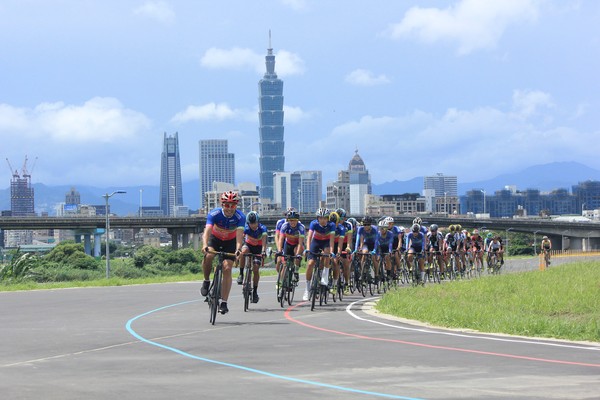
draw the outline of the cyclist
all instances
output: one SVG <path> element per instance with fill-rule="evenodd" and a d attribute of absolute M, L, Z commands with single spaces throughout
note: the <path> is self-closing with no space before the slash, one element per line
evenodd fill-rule
<path fill-rule="evenodd" d="M 243 272 L 245 267 L 246 259 L 245 255 L 250 254 L 266 256 L 267 236 L 268 236 L 266 226 L 260 223 L 258 213 L 252 210 L 246 217 L 246 223 L 244 231 L 245 239 L 244 246 L 243 244 L 240 261 L 240 273 L 237 280 L 238 285 L 243 283 Z M 259 299 L 257 288 L 260 280 L 259 265 L 255 265 L 248 266 L 253 268 L 253 282 L 252 303 L 258 303 Z"/>
<path fill-rule="evenodd" d="M 424 285 L 425 272 L 424 271 L 424 261 L 423 252 L 425 248 L 426 241 L 426 237 L 421 230 L 421 226 L 418 224 L 413 224 L 411 231 L 407 236 L 408 262 L 411 266 L 414 258 L 415 254 L 418 254 L 418 262 L 420 273 L 420 280 L 422 285 Z"/>
<path fill-rule="evenodd" d="M 329 221 L 330 211 L 326 208 L 319 208 L 316 213 L 317 218 L 310 223 L 307 238 L 308 262 L 306 272 L 306 281 L 307 285 L 303 297 L 304 302 L 309 299 L 309 290 L 313 272 L 313 268 L 316 262 L 316 256 L 312 253 L 317 253 L 322 252 L 323 255 L 329 255 L 334 245 L 336 225 Z M 329 258 L 323 260 L 323 274 L 322 276 L 324 280 L 328 279 L 329 268 Z"/>
<path fill-rule="evenodd" d="M 394 236 L 393 232 L 389 230 L 387 217 L 378 222 L 377 243 L 375 261 L 374 265 L 379 264 L 379 258 L 383 256 L 386 273 L 379 278 L 383 281 L 390 277 L 391 271 L 391 267 L 390 254 L 393 248 Z M 379 276 L 379 269 L 375 268 L 375 274 L 376 280 Z"/>
<path fill-rule="evenodd" d="M 329 217 L 329 221 L 334 223 L 336 228 L 335 231 L 334 247 L 333 245 L 332 255 L 337 256 L 333 266 L 333 284 L 332 289 L 334 293 L 336 289 L 335 284 L 339 280 L 340 268 L 340 263 L 338 262 L 341 258 L 341 253 L 344 249 L 344 239 L 346 232 L 346 226 L 340 223 L 340 215 L 336 212 L 332 212 Z"/>
<path fill-rule="evenodd" d="M 276 226 L 275 230 L 274 241 L 277 247 L 277 254 L 281 253 L 283 249 L 279 247 L 280 240 L 281 231 L 280 233 L 281 228 L 285 222 L 290 212 L 296 211 L 294 207 L 289 207 L 284 214 L 284 218 L 280 219 L 276 222 Z M 276 256 L 276 270 L 279 271 L 279 267 L 283 264 L 283 260 Z"/>
<path fill-rule="evenodd" d="M 547 264 L 550 265 L 550 254 L 551 256 L 550 250 L 552 249 L 552 245 L 550 240 L 547 236 L 543 236 L 543 238 L 540 247 L 542 252 L 544 253 L 548 260 Z"/>
<path fill-rule="evenodd" d="M 471 247 L 473 252 L 474 258 L 475 259 L 479 259 L 481 263 L 482 268 L 483 266 L 483 253 L 484 243 L 483 239 L 480 235 L 478 229 L 474 229 L 471 236 Z"/>
<path fill-rule="evenodd" d="M 343 225 L 345 229 L 345 233 L 343 243 L 340 249 L 335 253 L 340 254 L 339 263 L 340 261 L 343 271 L 344 277 L 346 284 L 349 282 L 350 276 L 350 256 L 352 249 L 355 226 L 349 219 L 345 219 L 347 215 L 345 210 L 341 208 L 337 208 L 336 212 L 340 217 L 340 225 Z"/>
<path fill-rule="evenodd" d="M 456 231 L 456 225 L 449 225 L 449 231 L 446 235 L 444 241 L 445 262 L 447 266 L 448 264 L 451 253 L 455 253 L 457 272 L 460 270 L 460 258 L 457 253 L 459 242 L 458 244 L 458 239 Z"/>
<path fill-rule="evenodd" d="M 365 216 L 362 220 L 362 225 L 357 230 L 356 238 L 355 243 L 355 247 L 354 253 L 358 252 L 361 254 L 368 254 L 369 252 L 374 255 L 378 244 L 377 237 L 377 229 L 372 225 L 374 221 L 371 216 Z M 362 257 L 361 262 L 361 271 L 364 266 L 364 257 Z"/>
<path fill-rule="evenodd" d="M 210 251 L 216 251 L 240 254 L 244 241 L 244 228 L 246 220 L 245 216 L 237 207 L 239 200 L 239 196 L 237 192 L 231 191 L 227 191 L 222 194 L 220 199 L 222 207 L 214 208 L 207 216 L 207 220 L 203 235 L 203 248 L 204 258 L 202 264 L 204 279 L 201 291 L 202 296 L 207 296 L 210 285 L 210 275 L 215 254 L 210 253 Z M 232 279 L 231 275 L 234 257 L 226 256 L 223 263 L 223 284 L 221 290 L 221 302 L 219 311 L 224 315 L 228 312 L 227 300 L 231 289 Z"/>
<path fill-rule="evenodd" d="M 492 232 L 488 232 L 484 241 L 484 252 L 486 252 L 486 263 L 489 269 L 491 255 L 487 250 L 494 236 Z"/>
<path fill-rule="evenodd" d="M 427 243 L 428 261 L 431 265 L 434 256 L 437 258 L 440 271 L 440 276 L 443 277 L 445 270 L 445 264 L 442 256 L 443 244 L 444 238 L 441 232 L 439 232 L 439 228 L 437 224 L 432 224 L 429 229 L 427 236 L 428 238 Z"/>
<path fill-rule="evenodd" d="M 487 249 L 489 254 L 496 253 L 499 259 L 502 260 L 503 246 L 499 236 L 494 236 L 489 244 L 488 249 Z M 503 261 L 501 261 L 501 265 L 503 265 Z"/>
<path fill-rule="evenodd" d="M 305 226 L 299 221 L 299 213 L 294 210 L 287 213 L 287 221 L 280 227 L 279 243 L 277 243 L 277 248 L 283 249 L 282 253 L 277 254 L 279 255 L 290 256 L 298 256 L 304 253 Z M 299 279 L 298 271 L 300 266 L 300 259 L 299 257 L 295 260 L 296 268 L 294 274 L 294 278 L 297 282 Z M 279 268 L 279 265 L 276 266 L 278 272 L 283 271 L 283 268 Z"/>
<path fill-rule="evenodd" d="M 402 240 L 403 233 L 403 228 L 399 227 L 394 225 L 394 221 L 393 217 L 386 217 L 384 220 L 387 225 L 388 230 L 392 233 L 393 237 L 392 246 L 393 253 L 392 257 L 394 257 L 396 269 L 400 264 L 400 254 L 401 248 L 400 243 Z M 392 269 L 391 274 L 396 275 L 397 271 Z"/>

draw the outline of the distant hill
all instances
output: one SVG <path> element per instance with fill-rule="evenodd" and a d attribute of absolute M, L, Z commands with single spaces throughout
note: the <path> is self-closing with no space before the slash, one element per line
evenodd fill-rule
<path fill-rule="evenodd" d="M 560 188 L 571 190 L 573 185 L 588 180 L 595 180 L 600 181 L 600 171 L 577 162 L 556 162 L 533 166 L 516 173 L 498 175 L 494 178 L 481 181 L 461 183 L 459 176 L 458 189 L 460 196 L 468 191 L 474 189 L 483 189 L 490 195 L 508 185 L 516 185 L 519 190 L 533 188 L 545 192 Z M 137 213 L 140 205 L 140 197 L 143 206 L 158 206 L 159 198 L 159 186 L 146 185 L 142 186 L 101 188 L 83 185 L 73 185 L 80 192 L 82 204 L 101 205 L 106 203 L 102 195 L 118 190 L 124 190 L 128 193 L 116 195 L 110 199 L 111 209 L 119 215 L 132 215 Z M 48 211 L 50 215 L 55 215 L 55 208 L 58 203 L 64 202 L 66 193 L 70 191 L 72 185 L 56 186 L 47 186 L 40 183 L 34 183 L 36 212 Z M 422 193 L 423 187 L 423 177 L 416 177 L 409 180 L 388 182 L 373 185 L 373 193 L 378 195 L 412 193 Z M 183 183 L 183 193 L 184 203 L 192 210 L 196 210 L 199 206 L 199 179 Z M 0 210 L 10 210 L 10 188 L 0 189 Z"/>
<path fill-rule="evenodd" d="M 531 188 L 546 192 L 561 188 L 571 190 L 573 185 L 583 181 L 592 180 L 600 181 L 600 171 L 577 162 L 554 162 L 546 164 L 532 166 L 515 173 L 499 175 L 491 179 L 464 183 L 458 180 L 458 189 L 459 195 L 463 195 L 468 191 L 474 189 L 483 189 L 490 195 L 508 185 L 514 185 L 520 190 Z M 397 181 L 387 182 L 373 186 L 373 193 L 380 195 L 387 194 L 422 193 L 423 187 L 423 177 L 419 177 L 406 181 Z"/>

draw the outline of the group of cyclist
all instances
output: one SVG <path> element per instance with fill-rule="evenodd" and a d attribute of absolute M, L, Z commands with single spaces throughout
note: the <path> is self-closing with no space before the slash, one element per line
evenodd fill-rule
<path fill-rule="evenodd" d="M 275 268 L 281 273 L 285 257 L 296 258 L 295 281 L 299 280 L 298 270 L 303 254 L 308 259 L 305 276 L 307 284 L 302 300 L 309 300 L 309 285 L 318 256 L 322 258 L 322 283 L 326 285 L 331 267 L 334 283 L 343 274 L 344 282 L 350 282 L 350 260 L 353 254 L 364 262 L 365 255 L 371 254 L 377 264 L 380 257 L 384 257 L 385 278 L 390 278 L 397 272 L 392 269 L 392 257 L 399 266 L 401 254 L 405 254 L 410 266 L 416 256 L 421 282 L 425 281 L 425 259 L 430 262 L 436 257 L 443 279 L 450 255 L 454 253 L 459 271 L 464 270 L 468 264 L 467 253 L 482 260 L 487 251 L 489 267 L 489 255 L 495 252 L 502 266 L 504 250 L 501 237 L 488 233 L 484 239 L 476 228 L 470 233 L 459 225 L 451 225 L 445 236 L 436 223 L 425 228 L 420 217 L 415 218 L 410 228 L 395 225 L 393 217 L 383 217 L 377 220 L 365 215 L 360 224 L 355 218 L 348 218 L 345 210 L 341 208 L 331 211 L 326 208 L 319 208 L 307 229 L 300 219 L 300 214 L 293 208 L 289 208 L 282 219 L 277 222 L 275 232 L 276 257 Z M 226 252 L 223 264 L 223 283 L 219 311 L 223 314 L 228 312 L 227 302 L 231 288 L 233 263 L 239 258 L 240 273 L 236 282 L 241 285 L 246 264 L 246 254 L 264 258 L 267 250 L 267 228 L 260 223 L 258 212 L 252 211 L 245 215 L 238 209 L 239 195 L 232 190 L 221 194 L 221 206 L 209 212 L 202 239 L 204 258 L 202 264 L 204 279 L 201 290 L 202 296 L 207 296 L 210 285 L 210 274 L 215 252 Z M 259 266 L 253 263 L 253 281 L 252 302 L 258 303 Z"/>

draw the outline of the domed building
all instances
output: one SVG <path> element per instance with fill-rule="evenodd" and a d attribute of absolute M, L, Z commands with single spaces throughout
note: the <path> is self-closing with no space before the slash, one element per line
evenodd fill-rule
<path fill-rule="evenodd" d="M 348 165 L 348 169 L 339 171 L 337 181 L 328 183 L 327 188 L 326 206 L 331 209 L 343 208 L 347 211 L 348 215 L 357 216 L 365 215 L 366 207 L 365 195 L 372 194 L 371 180 L 370 175 L 363 160 L 356 149 L 354 155 L 351 159 Z"/>

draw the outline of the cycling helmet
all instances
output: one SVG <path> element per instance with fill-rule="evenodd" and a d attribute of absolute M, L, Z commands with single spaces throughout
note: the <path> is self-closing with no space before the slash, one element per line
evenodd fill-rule
<path fill-rule="evenodd" d="M 290 219 L 294 219 L 298 220 L 299 218 L 299 213 L 297 211 L 293 210 L 294 211 L 289 211 L 286 216 L 288 220 Z"/>
<path fill-rule="evenodd" d="M 247 222 L 250 223 L 257 223 L 259 220 L 258 212 L 252 211 L 248 213 L 247 218 Z"/>
<path fill-rule="evenodd" d="M 335 212 L 333 212 L 329 214 L 329 221 L 331 222 L 333 222 L 337 225 L 338 224 L 340 219 L 339 215 Z"/>
<path fill-rule="evenodd" d="M 417 217 L 413 219 L 413 225 L 416 224 L 421 225 L 422 223 L 422 219 L 419 217 Z"/>
<path fill-rule="evenodd" d="M 349 218 L 348 218 L 347 222 L 349 222 L 352 226 L 354 230 L 358 225 L 358 221 L 355 218 L 351 217 Z"/>
<path fill-rule="evenodd" d="M 346 216 L 346 212 L 343 208 L 339 208 L 334 211 L 339 215 L 340 219 L 345 218 Z"/>
<path fill-rule="evenodd" d="M 389 216 L 384 219 L 387 225 L 395 223 L 394 222 L 394 218 Z"/>
<path fill-rule="evenodd" d="M 221 202 L 224 203 L 236 203 L 236 205 L 239 201 L 239 196 L 237 192 L 231 191 L 225 191 L 221 196 Z"/>
<path fill-rule="evenodd" d="M 488 232 L 486 236 L 488 238 L 492 238 L 493 236 L 494 235 L 490 232 Z"/>
<path fill-rule="evenodd" d="M 450 232 L 455 232 L 456 228 L 455 225 L 451 225 L 449 226 Z"/>
<path fill-rule="evenodd" d="M 474 229 L 472 233 L 472 235 L 479 235 L 479 233 L 478 229 Z"/>
<path fill-rule="evenodd" d="M 378 227 L 381 228 L 387 229 L 388 227 L 387 221 L 386 223 L 387 218 L 385 218 L 381 220 L 378 223 Z"/>
<path fill-rule="evenodd" d="M 404 233 L 406 228 L 404 226 L 400 226 L 399 228 L 400 232 Z"/>
<path fill-rule="evenodd" d="M 430 231 L 433 231 L 434 232 L 438 230 L 438 225 L 436 224 L 432 224 L 430 227 Z"/>
<path fill-rule="evenodd" d="M 418 231 L 419 233 L 421 228 L 420 225 L 415 223 L 416 224 L 413 224 L 411 229 L 413 233 L 414 232 L 417 233 Z"/>
<path fill-rule="evenodd" d="M 459 224 L 458 223 L 455 227 L 455 229 L 458 233 L 459 232 L 462 230 L 462 226 Z"/>
<path fill-rule="evenodd" d="M 548 236 L 543 236 L 544 241 L 545 240 L 549 239 Z"/>
<path fill-rule="evenodd" d="M 362 220 L 362 224 L 363 226 L 368 225 L 372 225 L 373 223 L 373 218 L 369 216 L 365 216 Z"/>
<path fill-rule="evenodd" d="M 319 208 L 316 212 L 316 216 L 319 217 L 324 217 L 328 218 L 330 215 L 330 211 L 326 208 Z"/>

